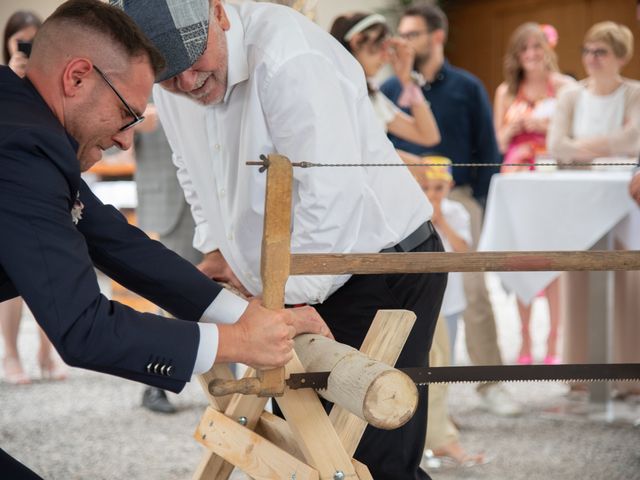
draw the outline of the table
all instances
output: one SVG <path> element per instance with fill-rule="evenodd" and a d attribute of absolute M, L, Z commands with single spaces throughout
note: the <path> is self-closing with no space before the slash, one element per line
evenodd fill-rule
<path fill-rule="evenodd" d="M 640 210 L 629 196 L 628 187 L 631 175 L 630 169 L 614 170 L 527 172 L 493 176 L 490 187 L 483 229 L 478 249 L 482 251 L 534 251 L 612 249 L 614 237 L 630 249 L 638 249 L 640 245 Z M 589 303 L 589 362 L 594 363 L 611 363 L 611 353 L 613 293 L 613 272 L 590 272 L 590 289 L 585 294 Z M 506 288 L 514 292 L 524 303 L 530 303 L 537 293 L 559 276 L 561 272 L 498 272 L 499 276 Z M 592 384 L 591 400 L 607 404 L 606 418 L 612 420 L 612 412 L 608 384 Z"/>
<path fill-rule="evenodd" d="M 627 189 L 631 174 L 630 170 L 602 171 L 578 171 L 558 170 L 551 172 L 525 172 L 493 176 L 490 187 L 482 234 L 478 246 L 478 251 L 536 251 L 589 250 L 609 232 L 629 249 L 640 249 L 640 210 L 629 196 Z M 504 285 L 518 296 L 523 302 L 528 303 L 544 288 L 559 276 L 560 272 L 499 272 L 499 276 Z"/>

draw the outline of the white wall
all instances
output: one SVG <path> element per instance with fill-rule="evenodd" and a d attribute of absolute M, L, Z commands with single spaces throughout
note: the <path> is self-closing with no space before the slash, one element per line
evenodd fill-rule
<path fill-rule="evenodd" d="M 54 11 L 56 7 L 62 3 L 62 0 L 0 0 L 0 31 L 4 32 L 4 28 L 10 16 L 17 10 L 29 10 L 39 15 L 43 20 Z"/>

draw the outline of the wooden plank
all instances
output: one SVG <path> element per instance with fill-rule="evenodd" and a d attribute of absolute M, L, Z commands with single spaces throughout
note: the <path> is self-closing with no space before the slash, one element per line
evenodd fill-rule
<path fill-rule="evenodd" d="M 358 480 L 374 480 L 367 466 L 364 464 L 352 458 L 352 463 L 354 467 Z"/>
<path fill-rule="evenodd" d="M 298 459 L 304 461 L 304 456 L 295 440 L 288 424 L 284 419 L 264 410 L 261 415 L 255 430 L 259 434 Z"/>
<path fill-rule="evenodd" d="M 318 472 L 249 429 L 244 427 L 212 408 L 208 407 L 196 430 L 195 437 L 197 441 L 246 473 L 256 480 L 288 479 L 305 480 L 319 480 Z"/>
<path fill-rule="evenodd" d="M 266 397 L 258 397 L 254 395 L 244 395 L 236 394 L 231 397 L 225 411 L 225 416 L 237 422 L 241 421 L 250 429 L 254 429 L 263 411 L 268 400 Z M 213 452 L 207 451 L 196 473 L 201 476 L 194 475 L 193 480 L 226 480 L 233 469 L 233 465 L 229 468 L 230 464 L 217 455 Z M 255 370 L 249 368 L 245 373 L 244 378 L 255 376 Z"/>
<path fill-rule="evenodd" d="M 353 254 L 292 254 L 290 275 L 308 275 L 313 274 L 322 275 L 403 273 L 503 271 L 599 271 L 640 270 L 640 251 L 561 251 L 559 252 L 491 252 L 443 253 L 419 252 L 403 253 Z"/>
<path fill-rule="evenodd" d="M 304 460 L 304 456 L 296 443 L 290 428 L 285 420 L 270 413 L 265 411 L 261 416 L 255 431 L 279 447 L 301 460 Z M 373 480 L 367 466 L 352 458 L 352 464 L 359 480 Z"/>
<path fill-rule="evenodd" d="M 263 288 L 262 296 L 264 307 L 271 309 L 284 309 L 284 295 L 285 285 L 289 275 L 290 258 L 291 202 L 293 173 L 291 164 L 287 158 L 279 155 L 269 155 L 268 160 L 267 181 L 265 201 L 265 212 L 261 259 L 261 277 Z M 265 371 L 258 371 L 257 376 L 260 380 L 261 386 L 260 396 L 268 396 L 283 395 L 285 387 L 285 369 L 284 367 Z"/>
<path fill-rule="evenodd" d="M 295 442 L 300 449 L 309 465 L 318 471 L 322 480 L 331 480 L 337 471 L 342 471 L 346 478 L 357 478 L 354 467 L 351 462 L 351 455 L 347 454 L 316 393 L 310 389 L 301 389 L 297 390 L 287 390 L 283 396 L 275 399 L 280 407 L 291 429 Z M 303 373 L 303 367 L 296 354 L 286 367 L 287 373 Z"/>
<path fill-rule="evenodd" d="M 210 450 L 206 450 L 203 455 L 199 464 L 192 477 L 193 480 L 226 480 L 232 473 L 234 466 L 217 455 Z M 232 396 L 225 396 L 215 397 L 209 393 L 208 386 L 209 382 L 216 378 L 228 380 L 234 379 L 233 374 L 227 364 L 219 364 L 212 367 L 209 371 L 197 376 L 199 382 L 203 389 L 211 407 L 217 410 L 224 410 L 228 405 L 231 400 Z"/>
<path fill-rule="evenodd" d="M 361 352 L 377 360 L 394 365 L 415 322 L 416 317 L 414 313 L 406 310 L 379 310 L 376 314 L 370 328 L 360 349 Z M 338 405 L 334 405 L 330 413 L 330 419 L 333 424 L 342 444 L 349 455 L 353 456 L 366 428 L 367 423 Z"/>

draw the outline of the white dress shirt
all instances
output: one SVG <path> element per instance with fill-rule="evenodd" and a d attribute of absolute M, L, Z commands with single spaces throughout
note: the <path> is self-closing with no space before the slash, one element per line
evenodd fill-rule
<path fill-rule="evenodd" d="M 224 5 L 232 27 L 226 33 L 229 55 L 228 86 L 223 102 L 217 105 L 201 106 L 190 100 L 155 87 L 154 97 L 162 123 L 173 151 L 179 179 L 196 222 L 194 246 L 204 253 L 219 249 L 243 285 L 253 294 L 261 293 L 260 260 L 266 174 L 244 162 L 257 159 L 262 154 L 279 153 L 294 161 L 326 163 L 402 163 L 384 132 L 370 102 L 362 68 L 329 34 L 290 8 L 263 3 Z M 334 168 L 319 167 L 310 169 L 294 168 L 292 242 L 292 253 L 330 253 L 377 252 L 404 239 L 431 216 L 432 207 L 406 168 L 354 167 Z M 291 276 L 286 287 L 286 303 L 320 303 L 348 280 L 349 275 L 339 276 Z"/>
<path fill-rule="evenodd" d="M 468 245 L 472 245 L 470 216 L 464 206 L 459 202 L 444 198 L 441 203 L 441 209 L 443 217 L 449 225 Z M 462 272 L 450 272 L 448 275 L 447 285 L 442 302 L 441 314 L 447 316 L 462 313 L 465 309 L 467 304 L 463 286 Z M 446 236 L 436 227 L 442 241 L 445 251 L 450 252 L 454 251 L 451 244 Z"/>

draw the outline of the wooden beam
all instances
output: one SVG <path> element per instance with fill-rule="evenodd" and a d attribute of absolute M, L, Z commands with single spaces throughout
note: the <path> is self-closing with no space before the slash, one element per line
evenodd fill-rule
<path fill-rule="evenodd" d="M 301 389 L 297 390 L 287 390 L 284 396 L 275 398 L 283 413 L 291 429 L 295 442 L 299 447 L 307 463 L 318 471 L 322 480 L 332 480 L 336 472 L 341 471 L 346 476 L 343 478 L 357 478 L 351 459 L 351 455 L 347 455 L 315 391 L 308 389 Z M 304 371 L 303 367 L 295 352 L 294 357 L 286 366 L 287 373 L 300 373 Z"/>
<path fill-rule="evenodd" d="M 279 155 L 270 155 L 268 158 L 267 181 L 265 201 L 265 211 L 261 258 L 261 277 L 263 288 L 262 297 L 264 306 L 269 309 L 284 309 L 285 284 L 289 276 L 290 256 L 291 205 L 292 185 L 293 177 L 291 164 L 287 158 Z M 260 396 L 278 396 L 283 394 L 285 389 L 285 369 L 282 367 L 265 371 L 258 371 L 257 376 L 261 384 Z"/>
<path fill-rule="evenodd" d="M 288 479 L 303 480 L 318 480 L 319 476 L 317 471 L 276 446 L 251 430 L 243 426 L 219 412 L 209 407 L 202 418 L 194 436 L 197 441 L 246 473 L 256 480 Z"/>
<path fill-rule="evenodd" d="M 394 365 L 415 322 L 416 317 L 414 313 L 406 310 L 379 310 L 376 315 L 361 347 L 360 351 L 379 361 Z M 336 404 L 330 412 L 330 418 L 340 439 L 348 455 L 353 455 L 367 426 L 366 422 Z"/>
<path fill-rule="evenodd" d="M 326 275 L 404 273 L 503 271 L 599 271 L 640 270 L 640 251 L 562 251 L 560 252 L 490 252 L 444 253 L 419 252 L 405 253 L 351 254 L 292 254 L 290 275 Z"/>

